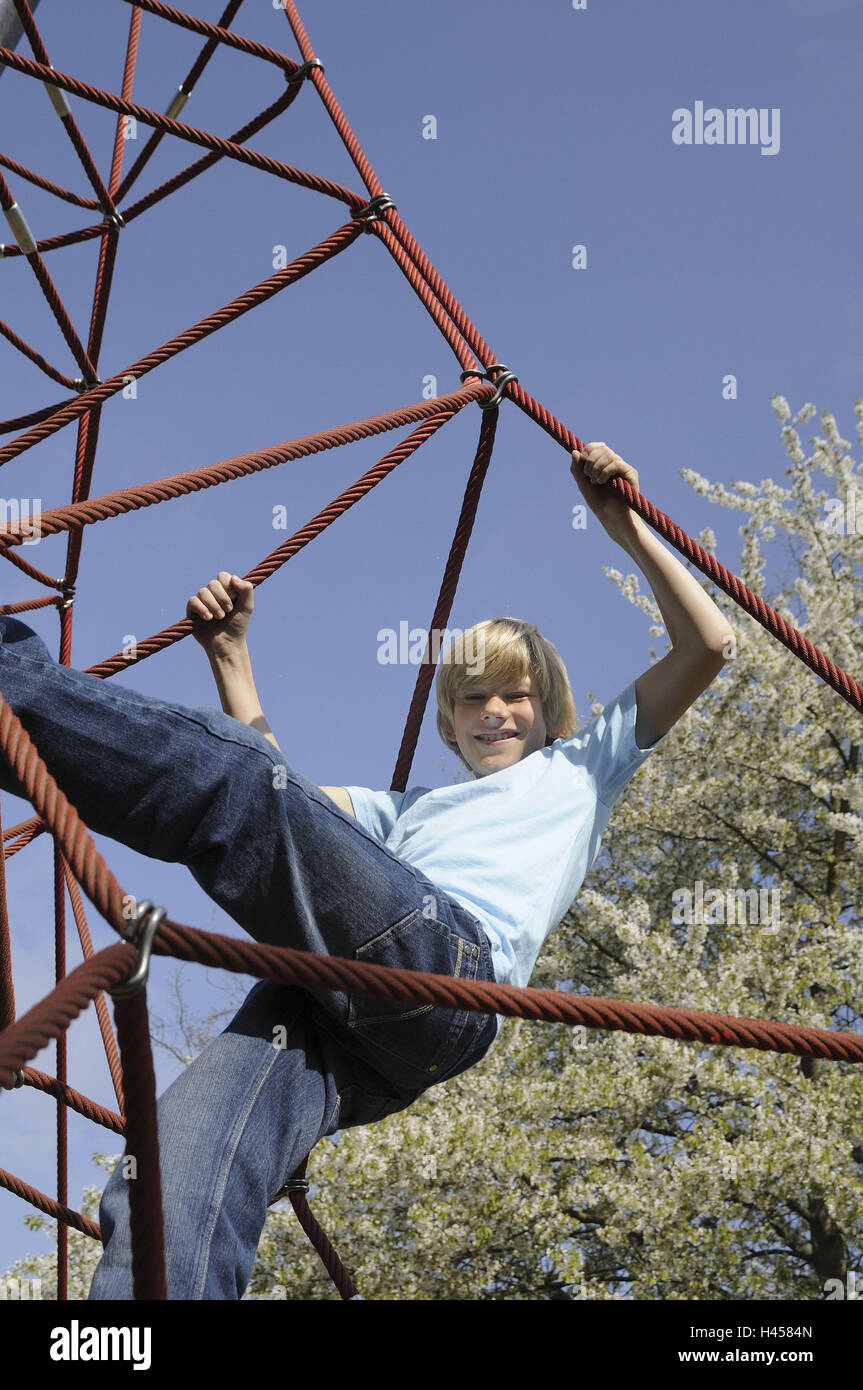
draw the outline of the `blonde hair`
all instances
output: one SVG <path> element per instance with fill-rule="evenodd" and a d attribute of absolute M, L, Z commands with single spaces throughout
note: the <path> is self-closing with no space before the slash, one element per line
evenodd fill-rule
<path fill-rule="evenodd" d="M 578 720 L 567 671 L 557 649 L 532 623 L 509 616 L 483 620 L 470 628 L 442 654 L 436 677 L 437 727 L 441 739 L 469 770 L 473 772 L 455 741 L 447 736 L 446 728 L 454 728 L 454 701 L 467 690 L 478 685 L 496 686 L 531 677 L 535 683 L 548 733 L 546 747 L 557 737 L 569 738 L 578 728 Z"/>

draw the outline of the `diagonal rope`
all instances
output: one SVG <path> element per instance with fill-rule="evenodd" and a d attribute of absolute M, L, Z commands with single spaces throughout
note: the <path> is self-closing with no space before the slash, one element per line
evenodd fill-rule
<path fill-rule="evenodd" d="M 0 47 L 0 61 L 28 78 L 44 82 L 97 198 L 83 198 L 3 155 L 0 165 L 62 201 L 106 212 L 105 222 L 34 242 L 2 173 L 0 199 L 19 242 L 0 246 L 0 257 L 25 256 L 85 377 L 82 383 L 63 375 L 5 323 L 0 333 L 47 375 L 80 395 L 4 422 L 25 432 L 0 450 L 0 465 L 76 420 L 77 436 L 72 501 L 43 514 L 44 534 L 67 533 L 66 563 L 62 580 L 42 573 L 14 550 L 26 537 L 26 524 L 0 526 L 0 553 L 27 576 L 61 594 L 0 607 L 7 614 L 49 604 L 58 606 L 61 663 L 71 664 L 72 596 L 85 526 L 411 422 L 413 432 L 247 575 L 258 585 L 356 503 L 468 402 L 489 406 L 496 357 L 388 199 L 331 88 L 292 0 L 281 0 L 304 65 L 230 29 L 241 0 L 229 0 L 216 25 L 156 0 L 132 0 L 121 93 L 110 93 L 52 68 L 27 0 L 14 0 L 36 58 Z M 348 248 L 363 230 L 379 238 L 469 376 L 461 391 L 145 485 L 89 499 L 102 405 L 128 382 L 162 364 Z M 147 1180 L 131 1184 L 135 1298 L 166 1297 L 153 1071 L 143 994 L 115 1001 L 120 1051 L 113 1040 L 103 992 L 129 976 L 136 954 L 125 942 L 94 953 L 78 884 L 118 933 L 123 933 L 122 890 L 11 710 L 0 697 L 0 747 L 38 814 L 3 833 L 4 860 L 47 829 L 54 838 L 55 939 L 58 977 L 51 995 L 16 1022 L 11 971 L 0 976 L 0 1082 L 8 1086 L 15 1076 L 56 1099 L 64 1117 L 68 1107 L 126 1135 L 126 1157 L 146 1156 Z M 352 220 L 302 257 L 102 383 L 96 375 L 122 221 L 137 217 L 225 157 L 347 204 Z M 587 996 L 468 982 L 234 941 L 164 921 L 153 945 L 157 952 L 317 988 L 675 1038 L 682 1042 L 744 1047 L 855 1062 L 863 1061 L 863 1038 L 828 1030 Z M 617 477 L 611 483 L 632 509 L 855 708 L 863 710 L 863 688 L 640 493 Z M 283 93 L 226 139 L 175 119 L 207 64 L 220 48 L 273 65 L 287 84 Z M 245 142 L 291 106 L 308 76 L 365 186 L 366 196 L 248 148 Z M 130 100 L 142 13 L 206 40 L 164 115 Z M 65 1079 L 65 1031 L 71 1021 L 94 999 L 121 1115 L 117 1116 L 69 1087 Z M 493 446 L 499 409 L 483 409 L 481 433 L 432 619 L 431 634 L 447 624 Z M 100 237 L 88 341 L 84 348 L 42 259 L 42 253 Z M 118 215 L 115 210 L 167 134 L 208 151 Z M 66 101 L 65 91 L 118 114 L 107 181 L 103 180 Z M 0 1183 L 59 1219 L 61 1252 L 69 1224 L 98 1238 L 98 1227 L 66 1206 L 65 1131 L 58 1131 L 58 1200 L 1 1171 Z M 357 1296 L 355 1286 L 307 1205 L 304 1161 L 288 1194 L 299 1218 L 345 1299 Z M 432 681 L 434 662 L 421 663 L 393 776 L 396 790 L 406 784 Z M 510 376 L 501 392 L 567 451 L 581 450 L 582 442 Z M 130 115 L 153 131 L 123 179 L 122 118 Z M 64 917 L 68 889 L 85 962 L 66 974 Z M 189 634 L 191 623 L 185 619 L 136 645 L 140 660 Z M 25 1065 L 52 1038 L 59 1046 L 56 1078 Z M 88 669 L 103 678 L 130 666 L 125 652 Z M 0 876 L 0 952 L 9 957 L 8 911 Z M 58 1296 L 65 1297 L 62 1253 L 58 1267 Z"/>

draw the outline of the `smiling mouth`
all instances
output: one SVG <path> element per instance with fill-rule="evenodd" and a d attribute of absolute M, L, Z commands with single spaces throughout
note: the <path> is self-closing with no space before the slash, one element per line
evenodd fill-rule
<path fill-rule="evenodd" d="M 488 744 L 495 742 L 502 742 L 515 737 L 516 735 L 515 731 L 495 731 L 492 733 L 474 735 L 481 742 Z"/>

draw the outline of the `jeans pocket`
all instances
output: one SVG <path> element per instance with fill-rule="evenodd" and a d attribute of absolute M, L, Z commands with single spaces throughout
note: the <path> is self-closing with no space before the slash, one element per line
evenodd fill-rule
<path fill-rule="evenodd" d="M 399 1095 L 395 1094 L 377 1094 L 357 1084 L 349 1083 L 340 1091 L 337 1115 L 337 1129 L 346 1129 L 374 1123 L 408 1107 L 417 1098 L 421 1091 Z"/>
<path fill-rule="evenodd" d="M 465 1033 L 474 1015 L 469 1011 L 452 1010 L 428 1004 L 349 996 L 347 1026 L 375 1050 L 377 1066 L 395 1079 L 408 1083 L 422 1073 L 428 1086 L 455 1063 L 472 1039 Z M 465 979 L 476 979 L 480 953 L 478 946 L 453 930 L 444 920 L 427 917 L 421 909 L 415 909 L 354 952 L 358 961 L 406 969 L 423 970 Z"/>

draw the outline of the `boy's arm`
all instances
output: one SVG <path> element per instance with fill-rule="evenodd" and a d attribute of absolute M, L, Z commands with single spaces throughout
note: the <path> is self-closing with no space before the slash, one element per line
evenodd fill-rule
<path fill-rule="evenodd" d="M 670 728 L 711 682 L 733 650 L 734 637 L 725 618 L 694 577 L 628 505 L 604 484 L 619 473 L 638 490 L 638 472 L 601 442 L 587 445 L 582 455 L 574 453 L 571 470 L 582 493 L 610 536 L 627 552 L 644 574 L 659 608 L 672 642 L 672 651 L 640 675 L 635 682 L 638 708 L 635 734 L 638 745 L 645 749 Z"/>
<path fill-rule="evenodd" d="M 634 524 L 633 532 L 618 541 L 642 571 L 653 593 L 672 642 L 672 649 L 665 657 L 642 673 L 635 681 L 638 707 L 635 738 L 640 747 L 647 747 L 672 726 L 715 678 L 733 648 L 733 636 L 724 617 L 693 576 L 636 514 L 629 510 Z"/>
<path fill-rule="evenodd" d="M 186 613 L 191 622 L 192 634 L 206 652 L 216 683 L 222 708 L 225 713 L 258 730 L 281 752 L 279 745 L 263 713 L 254 680 L 246 638 L 249 621 L 254 607 L 254 585 L 231 572 L 222 572 L 188 600 Z M 346 813 L 356 815 L 350 796 L 344 787 L 321 787 L 323 791 Z"/>
<path fill-rule="evenodd" d="M 228 649 L 208 653 L 222 708 L 225 713 L 258 730 L 281 752 L 277 741 L 264 715 L 256 689 L 247 644 L 243 642 Z"/>
<path fill-rule="evenodd" d="M 341 810 L 356 818 L 356 813 L 350 796 L 345 787 L 321 786 L 320 790 L 330 797 Z"/>
<path fill-rule="evenodd" d="M 258 730 L 281 752 L 275 737 L 263 713 L 255 685 L 246 638 L 247 629 L 254 606 L 254 588 L 250 581 L 228 571 L 223 571 L 187 601 L 186 616 L 190 619 L 192 634 L 206 652 L 216 683 L 222 708 L 225 713 Z"/>

